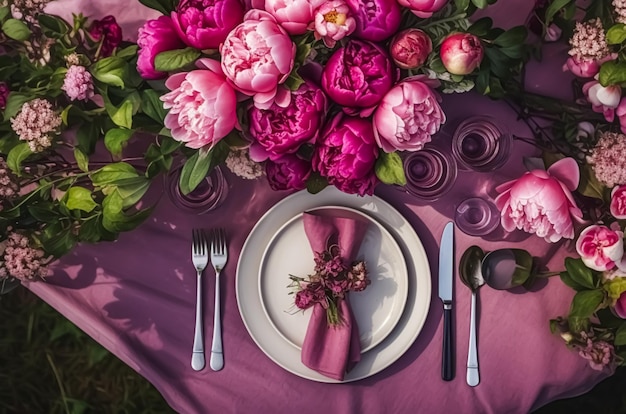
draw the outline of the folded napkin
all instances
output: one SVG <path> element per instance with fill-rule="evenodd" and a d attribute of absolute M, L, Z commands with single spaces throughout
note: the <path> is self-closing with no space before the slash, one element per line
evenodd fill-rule
<path fill-rule="evenodd" d="M 361 350 L 358 327 L 353 315 L 346 295 L 344 299 L 339 301 L 338 308 L 343 321 L 339 326 L 328 325 L 325 309 L 318 303 L 314 305 L 302 348 L 301 359 L 306 366 L 328 377 L 338 380 L 343 380 L 345 373 L 351 370 L 360 359 Z M 305 213 L 303 219 L 305 231 L 311 247 L 314 252 L 326 251 L 330 245 L 338 245 L 345 264 L 349 265 L 354 260 L 367 229 L 368 222 L 360 218 L 339 217 L 334 214 L 322 212 Z"/>

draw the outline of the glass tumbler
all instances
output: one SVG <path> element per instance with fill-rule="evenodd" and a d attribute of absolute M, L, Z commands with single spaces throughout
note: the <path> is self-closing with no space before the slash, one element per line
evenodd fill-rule
<path fill-rule="evenodd" d="M 403 160 L 405 176 L 407 182 L 405 188 L 407 192 L 418 198 L 431 201 L 439 198 L 445 194 L 453 187 L 457 174 L 457 169 L 456 164 L 448 154 L 435 147 L 426 147 L 421 150 L 409 153 Z"/>
<path fill-rule="evenodd" d="M 197 214 L 203 214 L 214 210 L 221 206 L 228 194 L 228 183 L 220 165 L 213 168 L 210 174 L 206 176 L 192 192 L 186 195 L 181 192 L 179 184 L 183 163 L 181 163 L 169 171 L 165 178 L 165 190 L 173 204 L 185 212 Z"/>
<path fill-rule="evenodd" d="M 457 207 L 455 213 L 455 222 L 458 228 L 465 233 L 472 236 L 483 236 L 489 234 L 497 228 L 500 222 L 500 213 L 493 202 L 477 197 L 474 197 L 463 200 Z"/>
<path fill-rule="evenodd" d="M 452 137 L 452 153 L 462 169 L 483 172 L 487 172 L 492 171 L 504 165 L 509 156 L 512 138 L 509 132 L 503 127 L 497 124 L 495 120 L 486 116 L 475 116 L 465 120 L 458 125 Z"/>

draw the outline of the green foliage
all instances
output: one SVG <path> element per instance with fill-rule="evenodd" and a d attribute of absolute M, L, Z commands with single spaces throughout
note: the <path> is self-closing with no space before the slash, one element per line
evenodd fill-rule
<path fill-rule="evenodd" d="M 183 49 L 167 51 L 159 53 L 155 58 L 155 70 L 166 72 L 180 70 L 193 63 L 201 55 L 200 51 L 191 47 Z"/>
<path fill-rule="evenodd" d="M 182 169 L 179 183 L 182 194 L 188 194 L 194 190 L 198 185 L 210 172 L 215 166 L 223 162 L 226 158 L 229 151 L 229 147 L 222 140 L 209 149 L 201 149 L 188 158 Z"/>
<path fill-rule="evenodd" d="M 379 151 L 379 156 L 377 159 L 375 166 L 375 172 L 377 177 L 385 184 L 389 184 L 406 185 L 406 178 L 404 172 L 402 159 L 400 157 L 397 153 L 387 153 L 383 151 Z"/>

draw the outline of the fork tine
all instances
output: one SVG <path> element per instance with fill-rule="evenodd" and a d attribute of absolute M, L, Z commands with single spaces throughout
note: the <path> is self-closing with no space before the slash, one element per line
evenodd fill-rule
<path fill-rule="evenodd" d="M 203 230 L 199 230 L 201 237 L 201 253 L 202 255 L 206 255 L 208 254 L 207 241 L 205 233 Z"/>
<path fill-rule="evenodd" d="M 221 254 L 225 254 L 226 252 L 226 241 L 225 230 L 222 228 L 219 229 L 220 233 L 220 246 Z"/>
<path fill-rule="evenodd" d="M 196 229 L 192 229 L 192 254 L 197 254 L 197 238 Z"/>

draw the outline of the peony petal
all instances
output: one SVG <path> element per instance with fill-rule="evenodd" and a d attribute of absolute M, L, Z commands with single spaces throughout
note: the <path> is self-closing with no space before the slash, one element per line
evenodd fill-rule
<path fill-rule="evenodd" d="M 560 160 L 550 166 L 547 171 L 550 175 L 556 178 L 561 182 L 566 185 L 569 190 L 572 191 L 576 190 L 579 184 L 580 178 L 580 172 L 578 164 L 573 158 L 568 157 Z"/>

